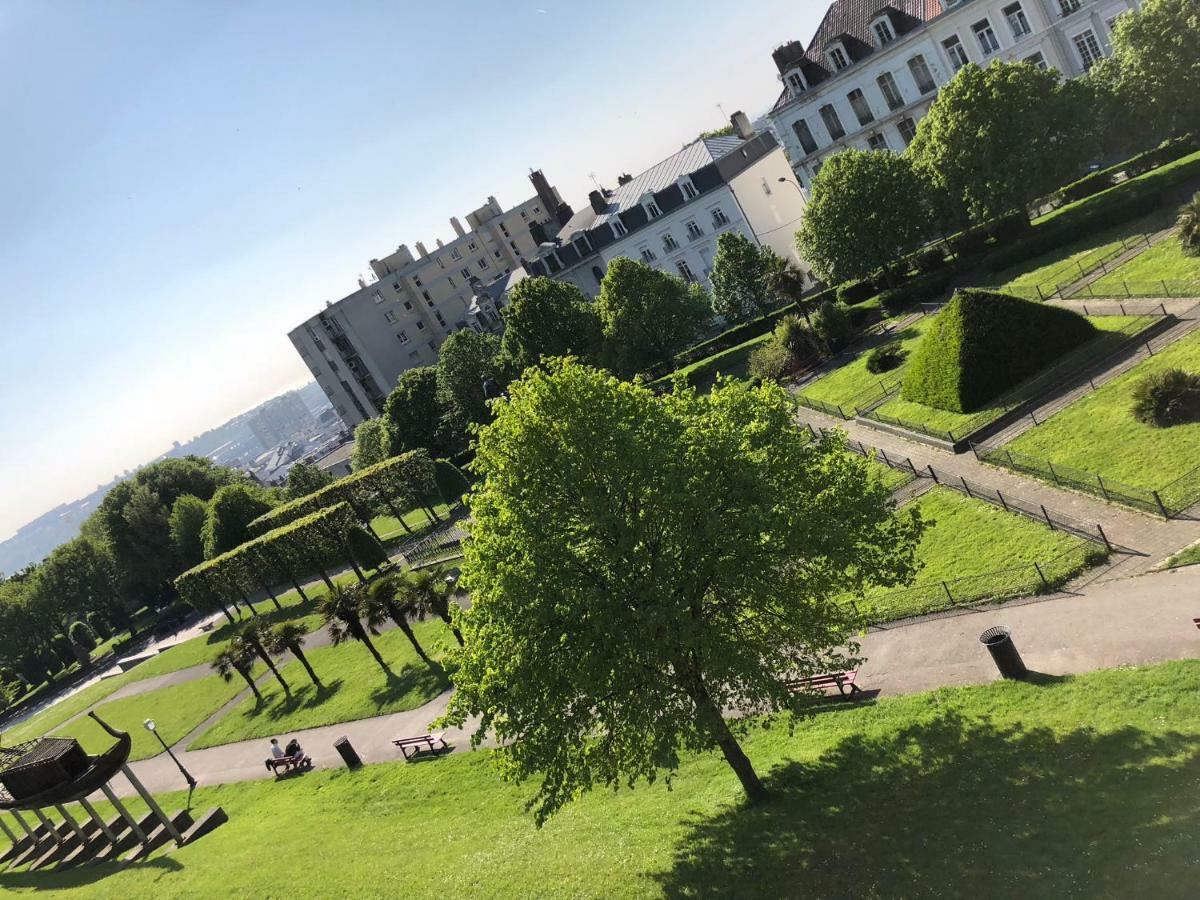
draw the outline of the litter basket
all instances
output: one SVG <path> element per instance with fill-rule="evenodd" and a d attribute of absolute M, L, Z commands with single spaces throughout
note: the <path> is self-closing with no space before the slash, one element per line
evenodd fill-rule
<path fill-rule="evenodd" d="M 1003 678 L 1018 679 L 1023 678 L 1027 674 L 1027 670 L 1019 653 L 1013 643 L 1009 629 L 1003 626 L 996 626 L 986 630 L 981 634 L 979 639 L 986 647 Z"/>

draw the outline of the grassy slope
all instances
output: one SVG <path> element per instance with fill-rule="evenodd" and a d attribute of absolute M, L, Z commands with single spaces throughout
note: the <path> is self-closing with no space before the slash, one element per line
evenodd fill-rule
<path fill-rule="evenodd" d="M 1035 228 L 1051 222 L 1059 217 L 1070 214 L 1075 210 L 1092 202 L 1097 198 L 1110 193 L 1123 193 L 1125 186 L 1132 182 L 1125 181 L 1096 194 L 1065 205 L 1032 221 Z M 1145 173 L 1132 180 L 1145 182 L 1150 181 L 1161 181 L 1166 173 L 1191 164 L 1200 158 L 1200 150 Z"/>
<path fill-rule="evenodd" d="M 673 784 L 596 792 L 574 803 L 539 831 L 521 808 L 531 789 L 499 782 L 484 753 L 458 755 L 428 763 L 374 765 L 354 774 L 333 769 L 278 783 L 264 781 L 197 790 L 194 806 L 223 805 L 231 821 L 195 844 L 122 869 L 109 864 L 55 873 L 0 872 L 0 889 L 16 896 L 53 890 L 53 896 L 126 899 L 130 897 L 390 897 L 437 888 L 439 895 L 520 897 L 859 896 L 1182 896 L 1200 877 L 1195 845 L 1195 779 L 1200 767 L 1200 661 L 1181 662 L 1028 683 L 1006 682 L 827 708 L 791 735 L 782 727 L 754 731 L 743 744 L 775 795 L 770 803 L 744 808 L 734 776 L 716 755 L 687 756 Z M 303 838 L 279 841 L 280 828 Z M 170 807 L 183 805 L 179 794 L 163 801 Z"/>
<path fill-rule="evenodd" d="M 913 587 L 1046 561 L 1066 553 L 1077 555 L 1079 567 L 1095 548 L 1088 542 L 1060 531 L 1053 531 L 1030 520 L 942 487 L 937 487 L 917 498 L 908 508 L 918 508 L 923 519 L 932 523 L 923 536 L 916 555 L 922 565 Z M 895 589 L 883 588 L 869 594 L 866 600 L 858 604 L 860 609 L 873 615 L 892 619 L 927 612 L 920 592 L 888 597 Z"/>
<path fill-rule="evenodd" d="M 1092 284 L 1092 292 L 1099 295 L 1111 294 L 1118 297 L 1124 294 L 1126 281 L 1134 292 L 1145 293 L 1146 283 L 1164 280 L 1168 282 L 1193 282 L 1200 285 L 1200 257 L 1185 256 L 1177 237 L 1171 236 Z"/>
<path fill-rule="evenodd" d="M 242 690 L 246 689 L 245 682 L 239 678 L 227 683 L 217 675 L 203 678 L 102 704 L 94 710 L 107 724 L 130 733 L 134 741 L 130 758 L 134 760 L 148 758 L 162 752 L 159 741 L 143 727 L 144 720 L 154 718 L 158 731 L 169 745 L 177 742 Z M 53 730 L 53 735 L 75 737 L 89 753 L 97 753 L 111 745 L 112 739 L 92 719 L 85 717 Z"/>
<path fill-rule="evenodd" d="M 262 737 L 417 708 L 447 689 L 449 684 L 444 672 L 431 669 L 420 661 L 404 634 L 396 628 L 373 640 L 396 676 L 389 681 L 364 646 L 356 642 L 338 647 L 329 646 L 306 653 L 324 688 L 317 690 L 298 661 L 291 662 L 281 670 L 294 693 L 289 701 L 274 680 L 264 683 L 265 704 L 261 706 L 250 696 L 203 734 L 188 749 L 197 749 L 258 737 Z M 454 640 L 440 619 L 416 624 L 414 630 L 426 652 L 437 660 Z"/>
<path fill-rule="evenodd" d="M 872 386 L 878 384 L 881 376 L 870 373 L 865 366 L 869 352 L 863 352 L 849 362 L 807 385 L 799 392 L 802 396 L 827 403 L 841 405 L 847 404 Z M 893 337 L 899 340 L 903 349 L 910 353 L 934 318 L 927 315 Z M 885 374 L 891 380 L 903 369 L 903 363 L 901 368 Z"/>
<path fill-rule="evenodd" d="M 1193 565 L 1200 564 L 1200 543 L 1189 547 L 1172 556 L 1165 564 L 1164 568 L 1176 568 Z"/>
<path fill-rule="evenodd" d="M 1001 415 L 1007 405 L 1026 400 L 1049 387 L 1036 374 L 991 401 L 986 407 L 971 413 L 958 413 L 934 408 L 895 397 L 880 406 L 877 410 L 881 415 L 923 425 L 932 430 L 953 431 L 958 436 L 973 426 L 978 427 L 985 423 L 984 413 L 989 413 L 985 420 L 990 421 Z M 1144 327 L 1155 321 L 1149 317 L 1123 316 L 1090 316 L 1090 321 L 1104 332 L 1062 358 L 1059 364 L 1082 368 L 1101 359 L 1127 338 L 1126 334 L 1110 333 L 1140 321 Z"/>
<path fill-rule="evenodd" d="M 414 534 L 406 532 L 397 518 L 391 515 L 384 515 L 376 517 L 371 524 L 381 541 L 385 543 L 398 540 L 406 540 L 419 535 L 431 528 L 432 524 L 423 510 L 413 509 L 404 515 L 403 520 Z M 439 504 L 433 508 L 440 519 L 444 519 L 449 513 L 449 507 L 445 504 Z"/>
<path fill-rule="evenodd" d="M 1200 333 L 1193 333 L 1068 407 L 1007 445 L 1010 449 L 1150 489 L 1159 489 L 1198 465 L 1197 449 L 1200 445 L 1200 422 L 1163 429 L 1139 423 L 1131 414 L 1131 394 L 1135 383 L 1148 373 L 1174 367 L 1200 373 Z"/>
<path fill-rule="evenodd" d="M 42 736 L 70 718 L 85 711 L 106 698 L 130 681 L 130 673 L 98 682 L 80 691 L 68 698 L 38 713 L 16 727 L 4 732 L 2 744 L 8 745 Z"/>

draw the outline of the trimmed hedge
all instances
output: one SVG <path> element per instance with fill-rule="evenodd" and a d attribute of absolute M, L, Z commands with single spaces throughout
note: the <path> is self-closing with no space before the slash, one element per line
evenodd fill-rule
<path fill-rule="evenodd" d="M 1200 146 L 1193 135 L 1187 134 L 1176 138 L 1167 140 L 1155 147 L 1135 155 L 1112 166 L 1089 174 L 1061 188 L 1056 195 L 1059 203 L 1070 203 L 1094 195 L 1115 185 L 1117 176 L 1123 172 L 1133 178 L 1159 167 L 1197 150 Z"/>
<path fill-rule="evenodd" d="M 921 302 L 932 302 L 948 288 L 953 279 L 953 274 L 947 269 L 916 278 L 901 286 L 884 291 L 880 296 L 880 306 L 889 315 L 895 315 Z"/>
<path fill-rule="evenodd" d="M 879 289 L 871 279 L 865 279 L 858 281 L 844 283 L 836 289 L 836 298 L 838 302 L 846 306 L 850 306 L 867 301 L 879 293 Z"/>
<path fill-rule="evenodd" d="M 915 349 L 904 376 L 902 395 L 905 400 L 959 413 L 971 412 L 1096 335 L 1096 329 L 1087 319 L 1071 311 L 991 291 L 970 289 L 957 292 L 945 309 L 937 316 Z"/>

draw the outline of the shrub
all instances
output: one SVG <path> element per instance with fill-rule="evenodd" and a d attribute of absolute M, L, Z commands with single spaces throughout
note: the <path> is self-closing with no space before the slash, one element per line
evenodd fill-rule
<path fill-rule="evenodd" d="M 1029 219 L 1023 211 L 1017 211 L 998 218 L 987 224 L 986 233 L 995 243 L 1002 244 L 1026 234 L 1030 229 Z"/>
<path fill-rule="evenodd" d="M 969 257 L 977 255 L 987 249 L 990 236 L 985 227 L 976 226 L 965 230 L 951 240 L 951 245 L 955 254 L 960 257 Z"/>
<path fill-rule="evenodd" d="M 905 354 L 898 343 L 894 342 L 874 348 L 867 357 L 866 366 L 867 370 L 873 374 L 881 374 L 898 368 L 902 362 Z"/>
<path fill-rule="evenodd" d="M 90 653 L 97 645 L 97 640 L 89 627 L 83 621 L 76 621 L 71 624 L 68 632 L 69 638 L 72 644 L 86 653 Z"/>
<path fill-rule="evenodd" d="M 748 372 L 753 379 L 779 381 L 794 372 L 801 361 L 821 354 L 821 343 L 811 328 L 797 316 L 785 316 L 777 325 L 770 339 L 751 354 L 748 363 Z"/>
<path fill-rule="evenodd" d="M 913 259 L 913 264 L 919 273 L 928 273 L 943 268 L 947 262 L 947 258 L 942 247 L 938 246 L 928 247 L 918 252 Z"/>
<path fill-rule="evenodd" d="M 75 656 L 72 650 L 69 639 L 63 634 L 56 634 L 51 641 L 50 648 L 56 662 L 61 664 L 59 668 L 65 667 L 75 662 Z"/>
<path fill-rule="evenodd" d="M 388 562 L 388 555 L 380 543 L 373 536 L 360 526 L 356 525 L 347 530 L 347 541 L 351 553 L 360 566 L 368 568 L 377 569 Z"/>
<path fill-rule="evenodd" d="M 87 613 L 86 617 L 86 621 L 92 632 L 102 640 L 106 640 L 112 637 L 112 632 L 103 618 L 95 609 Z"/>
<path fill-rule="evenodd" d="M 781 319 L 774 330 L 772 340 L 782 346 L 796 359 L 803 359 L 820 352 L 820 344 L 811 327 L 797 316 L 789 315 Z"/>
<path fill-rule="evenodd" d="M 878 290 L 871 280 L 864 279 L 856 282 L 848 282 L 838 287 L 836 293 L 837 301 L 843 305 L 850 306 L 869 300 L 877 294 Z"/>
<path fill-rule="evenodd" d="M 1200 256 L 1200 192 L 1197 192 L 1189 202 L 1182 208 L 1178 219 L 1179 239 L 1183 254 L 1190 256 Z"/>
<path fill-rule="evenodd" d="M 958 292 L 933 322 L 916 347 L 905 374 L 902 392 L 904 399 L 953 412 L 970 412 L 1096 335 L 1095 326 L 1074 312 L 995 292 L 971 289 Z"/>
<path fill-rule="evenodd" d="M 945 291 L 954 277 L 948 269 L 914 279 L 907 284 L 889 290 L 880 295 L 880 305 L 888 315 L 896 315 L 918 303 L 936 301 Z"/>
<path fill-rule="evenodd" d="M 1133 416 L 1143 423 L 1158 427 L 1166 427 L 1200 421 L 1200 376 L 1177 368 L 1173 368 L 1150 374 L 1138 381 L 1133 390 L 1134 403 Z"/>
<path fill-rule="evenodd" d="M 873 306 L 866 307 L 860 306 L 854 306 L 846 310 L 852 329 L 857 330 L 861 330 L 882 319 L 883 315 L 881 308 Z"/>
<path fill-rule="evenodd" d="M 844 308 L 830 301 L 826 301 L 819 308 L 813 318 L 813 328 L 817 336 L 829 353 L 836 353 L 841 351 L 848 343 L 852 330 L 849 318 Z"/>
<path fill-rule="evenodd" d="M 750 376 L 755 379 L 762 380 L 780 381 L 791 373 L 795 367 L 795 356 L 781 343 L 773 338 L 751 353 L 749 360 L 748 369 Z"/>

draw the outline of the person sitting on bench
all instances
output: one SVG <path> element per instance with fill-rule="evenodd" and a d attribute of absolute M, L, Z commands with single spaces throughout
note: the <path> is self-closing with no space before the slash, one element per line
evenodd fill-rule
<path fill-rule="evenodd" d="M 278 739 L 272 738 L 270 741 L 270 751 L 273 759 L 280 759 L 288 755 L 279 744 Z"/>
<path fill-rule="evenodd" d="M 289 757 L 298 762 L 303 756 L 302 748 L 297 739 L 293 738 L 288 743 L 285 750 L 285 756 Z"/>

